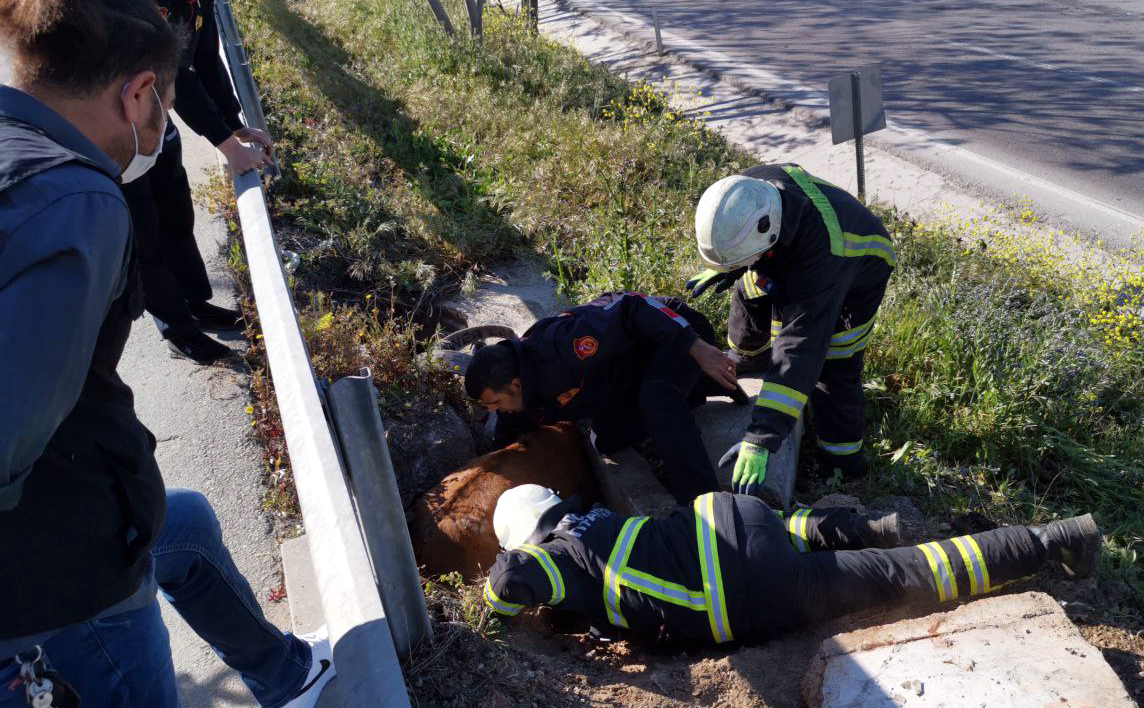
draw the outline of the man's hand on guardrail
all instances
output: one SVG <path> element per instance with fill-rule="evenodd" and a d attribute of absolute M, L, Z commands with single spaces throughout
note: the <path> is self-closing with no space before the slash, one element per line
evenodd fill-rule
<path fill-rule="evenodd" d="M 236 175 L 242 175 L 252 170 L 273 164 L 272 153 L 273 147 L 268 136 L 262 131 L 249 128 L 243 128 L 219 145 L 218 149 L 226 157 L 229 169 Z M 243 141 L 249 141 L 257 145 L 246 145 Z"/>

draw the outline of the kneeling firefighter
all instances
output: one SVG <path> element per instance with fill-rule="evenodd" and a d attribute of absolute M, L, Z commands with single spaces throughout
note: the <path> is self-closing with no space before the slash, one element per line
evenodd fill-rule
<path fill-rule="evenodd" d="M 763 372 L 764 383 L 738 453 L 733 478 L 734 491 L 751 494 L 764 482 L 767 461 L 790 433 L 809 400 L 813 408 L 820 468 L 852 479 L 867 471 L 862 448 L 865 424 L 864 398 L 861 381 L 865 349 L 896 258 L 889 236 L 881 221 L 853 196 L 791 164 L 757 166 L 712 184 L 701 197 L 696 214 L 696 235 L 701 259 L 711 267 L 686 284 L 695 297 L 712 287 L 718 292 L 734 285 L 728 328 L 729 355 L 737 362 L 737 373 Z"/>
<path fill-rule="evenodd" d="M 1060 561 L 1072 578 L 1087 577 L 1095 570 L 1102 536 L 1089 514 L 1036 527 L 1015 526 L 908 547 L 888 548 L 898 543 L 897 516 L 865 516 L 848 509 L 802 509 L 783 517 L 756 497 L 720 492 L 704 494 L 666 518 L 622 517 L 598 505 L 585 514 L 576 513 L 577 500 L 563 501 L 548 488 L 523 484 L 501 494 L 494 513 L 494 529 L 502 548 L 485 586 L 485 600 L 498 614 L 515 615 L 527 606 L 550 605 L 584 615 L 599 629 L 610 625 L 653 638 L 663 635 L 715 643 L 757 640 L 776 631 L 880 605 L 930 600 L 947 601 L 987 593 L 1035 572 L 1048 561 Z"/>

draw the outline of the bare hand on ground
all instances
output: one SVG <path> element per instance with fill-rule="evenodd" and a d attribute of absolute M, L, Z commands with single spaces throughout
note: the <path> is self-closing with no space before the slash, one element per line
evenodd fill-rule
<path fill-rule="evenodd" d="M 690 348 L 688 353 L 694 358 L 703 372 L 724 387 L 730 390 L 734 390 L 737 384 L 735 365 L 727 355 L 717 348 L 700 339 L 696 339 Z"/>

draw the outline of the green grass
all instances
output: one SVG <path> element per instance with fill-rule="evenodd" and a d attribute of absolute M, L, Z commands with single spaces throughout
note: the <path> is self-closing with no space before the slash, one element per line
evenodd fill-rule
<path fill-rule="evenodd" d="M 513 15 L 489 7 L 483 45 L 443 37 L 422 0 L 239 0 L 237 10 L 284 169 L 271 205 L 285 246 L 302 254 L 297 291 L 326 293 L 304 304 L 312 346 L 338 364 L 317 363 L 320 374 L 370 364 L 377 373 L 392 365 L 404 372 L 392 378 L 394 395 L 420 395 L 445 381 L 422 382 L 404 364 L 419 346 L 410 332 L 414 322 L 432 325 L 427 306 L 493 260 L 527 252 L 543 253 L 558 284 L 574 299 L 615 288 L 679 294 L 685 279 L 700 268 L 692 240 L 693 207 L 705 186 L 754 162 L 701 124 L 676 114 L 661 94 L 610 75 L 568 49 L 529 34 Z M 931 511 L 982 509 L 1004 522 L 1035 521 L 1091 509 L 1110 535 L 1105 572 L 1144 589 L 1144 574 L 1136 560 L 1144 527 L 1144 410 L 1141 405 L 1141 279 L 1128 260 L 1111 270 L 1028 248 L 1011 234 L 975 224 L 918 224 L 896 213 L 885 214 L 901 257 L 868 354 L 869 436 L 875 470 L 867 487 L 922 497 Z M 726 318 L 726 297 L 702 301 L 699 306 L 721 328 Z M 457 2 L 448 6 L 455 21 L 464 17 Z M 390 347 L 371 345 L 381 331 Z"/>

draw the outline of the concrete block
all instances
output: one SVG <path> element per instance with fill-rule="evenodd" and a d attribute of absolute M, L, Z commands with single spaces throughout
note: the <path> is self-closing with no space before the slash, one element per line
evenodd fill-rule
<path fill-rule="evenodd" d="M 1131 708 L 1135 705 L 1099 650 L 1088 644 L 1051 596 L 1032 592 L 981 599 L 942 613 L 838 635 L 823 642 L 804 679 L 804 699 L 811 708 L 889 708 L 896 705 L 917 708 Z"/>
<path fill-rule="evenodd" d="M 677 506 L 674 498 L 655 476 L 646 460 L 631 447 L 610 456 L 600 456 L 589 443 L 588 448 L 592 458 L 594 471 L 601 486 L 605 505 L 618 513 L 633 516 L 664 516 Z"/>
<path fill-rule="evenodd" d="M 750 421 L 754 399 L 762 388 L 762 378 L 740 378 L 740 385 L 752 400 L 751 405 L 736 405 L 728 398 L 711 399 L 694 411 L 696 421 L 700 428 L 712 464 L 716 465 L 729 448 L 740 441 Z M 794 488 L 797 477 L 798 455 L 804 426 L 801 417 L 791 434 L 783 443 L 778 452 L 770 457 L 763 493 L 764 499 L 775 508 L 789 510 L 794 502 Z M 716 469 L 719 480 L 724 489 L 730 487 L 734 463 Z"/>

